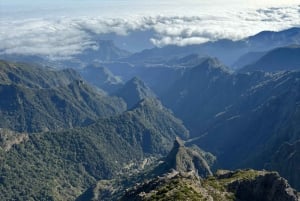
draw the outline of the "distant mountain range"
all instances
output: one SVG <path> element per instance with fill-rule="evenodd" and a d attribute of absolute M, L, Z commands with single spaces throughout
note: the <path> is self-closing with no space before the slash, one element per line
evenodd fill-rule
<path fill-rule="evenodd" d="M 282 47 L 274 49 L 268 52 L 263 55 L 258 59 L 250 64 L 240 69 L 240 72 L 246 72 L 258 70 L 268 72 L 284 71 L 289 70 L 300 70 L 300 46 L 296 45 L 293 46 L 283 47 Z"/>
<path fill-rule="evenodd" d="M 130 53 L 115 46 L 113 41 L 98 39 L 99 48 L 89 49 L 66 60 L 53 60 L 38 56 L 10 55 L 1 55 L 0 70 L 0 193 L 2 200 L 149 200 L 164 200 L 168 199 L 187 200 L 215 199 L 220 200 L 299 200 L 299 194 L 290 187 L 300 189 L 299 169 L 300 111 L 300 28 L 292 28 L 278 32 L 263 32 L 239 41 L 223 40 L 181 47 L 175 46 L 147 49 L 140 52 Z M 255 171 L 248 168 L 263 169 L 268 171 Z M 229 169 L 230 171 L 216 171 L 218 169 Z M 278 175 L 288 178 L 289 183 Z"/>
<path fill-rule="evenodd" d="M 292 45 L 300 43 L 300 28 L 293 28 L 277 32 L 267 31 L 262 32 L 244 39 L 238 41 L 226 40 L 225 39 L 212 42 L 208 42 L 203 44 L 197 45 L 190 45 L 181 47 L 173 45 L 160 48 L 154 48 L 145 50 L 134 54 L 123 60 L 132 63 L 152 63 L 154 62 L 159 63 L 166 60 L 170 59 L 175 56 L 179 56 L 181 57 L 190 54 L 199 54 L 204 57 L 208 56 L 212 57 L 216 57 L 223 63 L 230 66 L 241 56 L 249 52 L 267 51 L 275 48 L 285 46 Z"/>
<path fill-rule="evenodd" d="M 57 69 L 66 68 L 70 68 L 79 69 L 83 68 L 88 65 L 90 65 L 96 62 L 103 62 L 120 59 L 124 57 L 128 57 L 131 53 L 125 50 L 119 48 L 114 45 L 113 41 L 109 40 L 102 40 L 98 39 L 93 47 L 85 50 L 71 57 L 55 59 L 46 57 L 47 56 L 32 55 L 10 54 L 0 55 L 0 59 L 17 62 L 21 62 L 34 63 L 43 66 L 50 66 L 53 68 L 59 68 Z"/>
<path fill-rule="evenodd" d="M 95 62 L 120 61 L 137 65 L 146 64 L 161 64 L 167 61 L 193 54 L 199 55 L 202 57 L 216 57 L 223 63 L 228 66 L 234 66 L 235 62 L 242 56 L 250 52 L 265 52 L 281 46 L 300 45 L 300 28 L 294 27 L 289 29 L 277 32 L 269 31 L 264 31 L 252 36 L 236 41 L 225 39 L 205 43 L 197 45 L 177 46 L 171 45 L 160 48 L 152 48 L 133 53 L 131 53 L 121 48 L 131 45 L 126 43 L 126 46 L 117 47 L 111 39 L 116 38 L 103 35 L 103 39 L 97 39 L 97 43 L 95 44 L 95 48 L 88 49 L 79 54 L 75 55 L 71 58 L 67 58 L 64 60 L 52 60 L 46 57 L 19 55 L 0 55 L 1 59 L 34 63 L 60 68 L 69 67 L 78 68 L 82 68 Z M 152 46 L 148 44 L 145 44 L 145 49 Z M 131 43 L 136 44 L 135 40 L 130 39 Z M 141 37 L 142 31 L 139 35 L 137 32 L 137 37 Z M 119 44 L 119 40 L 115 42 Z"/>

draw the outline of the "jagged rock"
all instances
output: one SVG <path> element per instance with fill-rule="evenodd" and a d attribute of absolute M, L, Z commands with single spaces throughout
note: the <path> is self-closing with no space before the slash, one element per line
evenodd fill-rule
<path fill-rule="evenodd" d="M 266 173 L 265 175 L 261 175 L 257 177 L 253 180 L 238 180 L 233 182 L 228 185 L 228 189 L 230 192 L 234 192 L 236 198 L 240 201 L 296 201 L 300 200 L 295 190 L 291 188 L 287 181 L 284 178 L 280 177 L 278 173 Z"/>
<path fill-rule="evenodd" d="M 184 173 L 193 174 L 196 176 L 204 178 L 210 175 L 212 175 L 212 173 L 209 166 L 207 162 L 201 154 L 196 150 L 184 146 L 184 142 L 179 138 L 177 137 L 174 142 L 173 148 L 172 149 L 161 165 L 157 167 L 155 171 L 158 175 L 165 172 L 169 172 L 171 170 L 175 170 L 181 173 Z"/>
<path fill-rule="evenodd" d="M 298 190 L 299 188 L 300 190 L 300 176 L 299 172 L 300 168 L 300 140 L 297 141 L 293 143 L 283 143 L 279 148 L 274 154 L 270 163 L 268 169 L 273 169 L 277 171 L 288 180 L 291 185 Z"/>
<path fill-rule="evenodd" d="M 206 179 L 190 178 L 178 173 L 171 177 L 166 176 L 155 178 L 150 181 L 140 184 L 127 191 L 121 200 L 124 201 L 129 201 L 168 200 L 191 200 L 200 201 L 204 200 L 221 201 L 233 201 L 231 200 L 240 201 L 299 201 L 300 199 L 295 190 L 290 187 L 286 180 L 280 177 L 278 173 L 262 171 L 257 171 L 248 169 L 250 170 L 226 171 L 219 171 L 216 176 L 212 176 Z"/>

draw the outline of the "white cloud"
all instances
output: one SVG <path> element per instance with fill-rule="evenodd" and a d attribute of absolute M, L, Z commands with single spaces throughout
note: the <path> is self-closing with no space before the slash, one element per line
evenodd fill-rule
<path fill-rule="evenodd" d="M 155 45 L 159 47 L 172 44 L 181 46 L 206 42 L 224 38 L 236 40 L 252 35 L 264 30 L 280 30 L 295 26 L 300 26 L 300 6 L 294 6 L 292 7 L 275 7 L 264 9 L 250 9 L 238 11 L 230 10 L 212 13 L 200 13 L 196 16 L 139 16 L 122 18 L 84 17 L 66 17 L 58 19 L 31 19 L 8 21 L 4 19 L 0 21 L 0 54 L 16 54 L 39 55 L 48 56 L 54 58 L 68 58 L 79 53 L 88 48 L 98 48 L 96 41 L 97 36 L 106 33 L 116 33 L 123 36 L 138 30 L 154 30 L 155 34 L 149 39 Z"/>

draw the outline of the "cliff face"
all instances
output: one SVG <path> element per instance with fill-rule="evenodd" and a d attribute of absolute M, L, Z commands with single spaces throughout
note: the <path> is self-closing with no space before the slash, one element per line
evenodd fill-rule
<path fill-rule="evenodd" d="M 280 177 L 278 173 L 266 173 L 265 175 L 261 175 L 252 180 L 238 180 L 228 185 L 228 191 L 233 192 L 237 200 L 246 201 L 292 201 L 299 200 L 299 198 L 296 191 L 290 187 L 286 180 Z"/>
<path fill-rule="evenodd" d="M 121 199 L 123 201 L 178 200 L 191 200 L 200 201 L 204 200 L 223 201 L 300 201 L 300 197 L 296 190 L 292 189 L 285 178 L 280 177 L 278 173 L 274 172 L 251 170 L 253 169 L 231 171 L 223 170 L 218 170 L 213 176 L 204 158 L 198 153 L 191 148 L 185 147 L 183 142 L 177 138 L 174 143 L 173 148 L 165 159 L 163 163 L 157 166 L 152 172 L 153 177 L 143 182 L 139 182 L 125 193 Z"/>
<path fill-rule="evenodd" d="M 273 169 L 279 171 L 281 175 L 288 179 L 291 185 L 295 188 L 299 190 L 300 188 L 300 176 L 299 172 L 300 168 L 300 140 L 297 141 L 293 143 L 285 143 L 279 147 L 278 151 L 276 151 L 272 158 L 269 168 L 269 169 Z"/>
<path fill-rule="evenodd" d="M 138 185 L 125 193 L 121 200 L 126 201 L 171 200 L 194 200 L 200 201 L 204 200 L 225 201 L 237 200 L 238 201 L 299 201 L 300 198 L 296 191 L 290 187 L 286 180 L 280 177 L 277 173 L 251 170 L 240 170 L 236 171 L 219 171 L 213 176 L 203 179 L 175 171 L 166 175 L 151 180 Z"/>
<path fill-rule="evenodd" d="M 212 173 L 208 164 L 207 160 L 204 158 L 203 153 L 200 152 L 191 148 L 185 147 L 183 142 L 178 138 L 176 138 L 172 149 L 167 156 L 162 164 L 156 168 L 159 171 L 156 171 L 156 175 L 160 175 L 170 171 L 171 170 L 175 170 L 181 173 L 188 173 L 193 174 L 198 177 L 204 178 L 208 176 L 212 175 Z"/>

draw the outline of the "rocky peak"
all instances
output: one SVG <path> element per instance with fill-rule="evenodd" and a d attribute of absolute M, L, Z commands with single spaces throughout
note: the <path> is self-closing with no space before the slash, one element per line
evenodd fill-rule
<path fill-rule="evenodd" d="M 284 178 L 280 177 L 278 173 L 274 172 L 266 172 L 265 174 L 257 176 L 255 179 L 249 179 L 237 180 L 233 182 L 228 185 L 228 190 L 234 193 L 236 198 L 239 200 L 248 201 L 287 201 L 299 201 L 300 199 L 297 194 L 295 190 L 291 188 L 287 181 Z"/>
<path fill-rule="evenodd" d="M 180 147 L 184 147 L 184 142 L 178 137 L 176 137 L 174 142 L 173 149 L 179 149 Z"/>
<path fill-rule="evenodd" d="M 191 174 L 191 173 L 198 177 L 204 178 L 210 175 L 212 175 L 212 173 L 209 166 L 207 162 L 198 150 L 190 148 L 184 146 L 184 143 L 180 138 L 176 137 L 172 150 L 170 151 L 168 155 L 164 160 L 164 161 L 156 170 L 156 174 L 160 175 L 175 170 L 179 172 L 179 173 L 186 174 L 186 173 Z"/>
<path fill-rule="evenodd" d="M 205 179 L 198 179 L 194 177 L 174 171 L 161 177 L 157 177 L 143 183 L 135 186 L 131 189 L 126 191 L 125 195 L 121 199 L 122 201 L 133 200 L 196 200 L 214 200 L 231 201 L 235 200 L 242 201 L 300 201 L 299 196 L 295 190 L 290 187 L 286 180 L 282 178 L 275 172 L 259 171 L 248 169 L 249 170 L 225 171 L 218 171 L 216 174 Z"/>
<path fill-rule="evenodd" d="M 137 103 L 146 98 L 154 98 L 156 97 L 154 93 L 143 81 L 136 77 L 135 77 L 130 80 L 119 90 L 116 92 L 118 93 L 114 94 L 122 98 L 123 98 L 126 103 L 128 108 L 131 108 L 137 104 Z"/>

